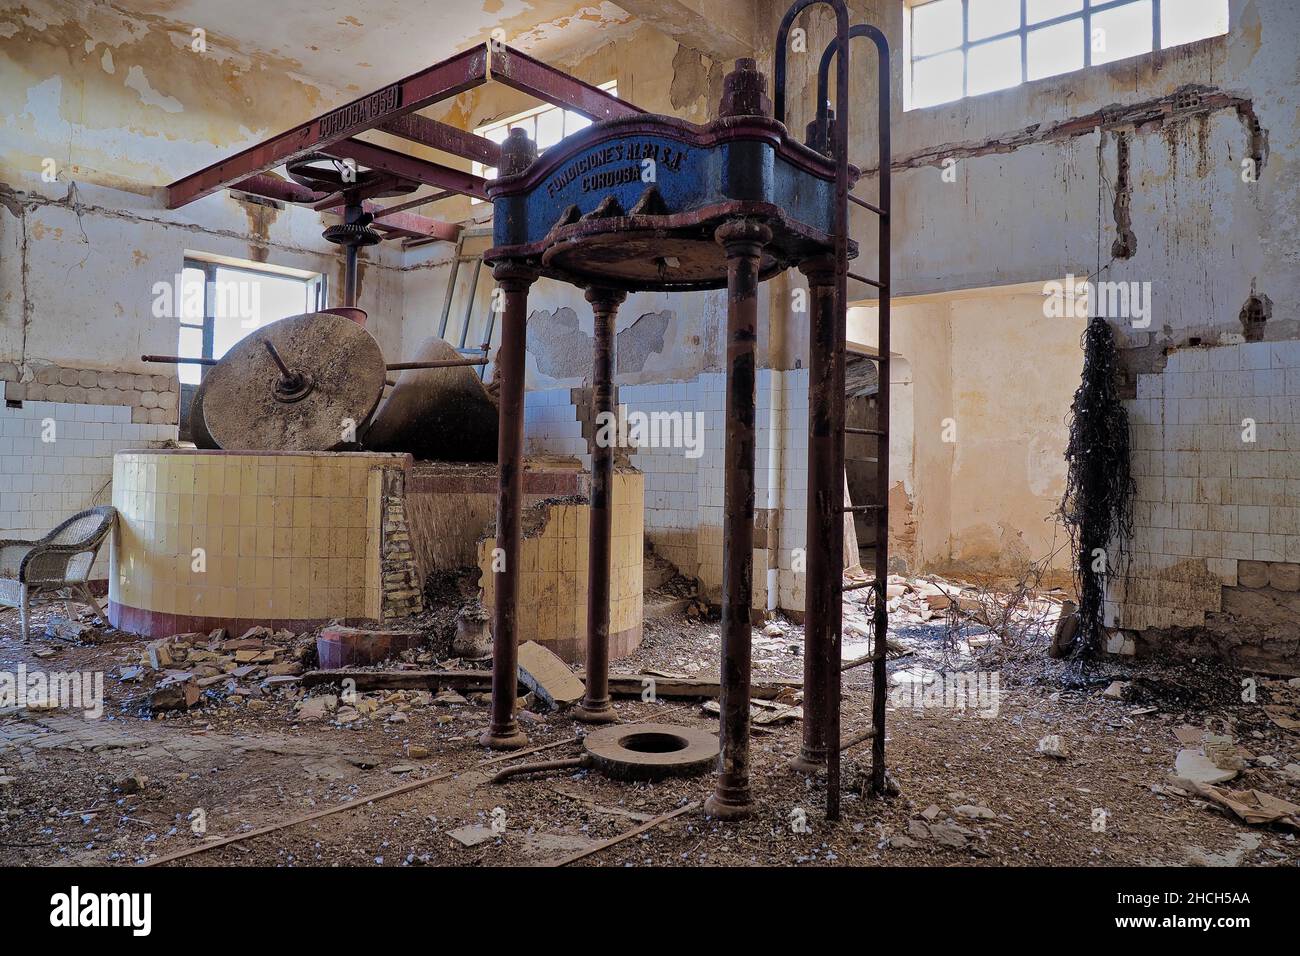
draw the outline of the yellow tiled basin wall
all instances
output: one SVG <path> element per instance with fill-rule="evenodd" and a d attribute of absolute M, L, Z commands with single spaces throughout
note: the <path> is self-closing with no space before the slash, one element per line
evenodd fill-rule
<path fill-rule="evenodd" d="M 518 624 L 520 642 L 538 641 L 569 662 L 581 662 L 585 657 L 589 552 L 589 507 L 587 502 L 564 500 L 534 505 L 524 513 L 525 536 L 522 540 Z M 639 645 L 642 633 L 643 589 L 644 475 L 635 471 L 619 471 L 614 474 L 610 615 L 610 656 L 625 656 Z M 495 601 L 494 578 L 491 568 L 495 537 L 480 540 L 478 552 L 484 607 L 491 611 Z M 528 530 L 534 509 L 542 509 L 542 522 L 531 534 Z"/>
<path fill-rule="evenodd" d="M 112 500 L 119 513 L 110 579 L 110 615 L 118 627 L 149 634 L 257 624 L 283 626 L 334 619 L 378 620 L 381 612 L 381 548 L 384 469 L 409 467 L 409 456 L 365 453 L 261 453 L 162 449 L 118 452 L 114 457 Z"/>

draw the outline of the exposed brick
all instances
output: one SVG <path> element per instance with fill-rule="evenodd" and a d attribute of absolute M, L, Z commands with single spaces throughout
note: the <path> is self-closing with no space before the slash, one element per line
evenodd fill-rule
<path fill-rule="evenodd" d="M 1239 586 L 1250 588 L 1261 588 L 1269 585 L 1270 573 L 1268 562 L 1248 560 L 1238 561 L 1238 582 Z"/>
<path fill-rule="evenodd" d="M 1275 562 L 1268 565 L 1268 582 L 1270 586 L 1278 590 L 1294 592 L 1300 590 L 1300 564 Z"/>

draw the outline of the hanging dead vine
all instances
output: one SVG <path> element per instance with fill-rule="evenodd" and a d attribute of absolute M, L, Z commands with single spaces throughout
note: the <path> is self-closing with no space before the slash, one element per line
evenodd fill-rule
<path fill-rule="evenodd" d="M 1074 657 L 1092 657 L 1099 653 L 1103 645 L 1103 605 L 1107 575 L 1122 572 L 1128 539 L 1132 536 L 1134 482 L 1130 470 L 1129 420 L 1118 394 L 1119 369 L 1113 332 L 1104 318 L 1092 317 L 1082 337 L 1084 360 L 1080 386 L 1076 390 L 1068 418 L 1069 440 L 1065 456 L 1068 466 L 1067 486 L 1060 511 L 1074 551 L 1080 625 L 1073 647 Z"/>

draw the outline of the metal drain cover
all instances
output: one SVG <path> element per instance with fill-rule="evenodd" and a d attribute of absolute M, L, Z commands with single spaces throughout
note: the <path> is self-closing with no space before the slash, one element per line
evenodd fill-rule
<path fill-rule="evenodd" d="M 612 725 L 590 732 L 585 739 L 585 749 L 600 772 L 612 778 L 626 780 L 656 780 L 674 776 L 689 776 L 711 769 L 716 763 L 720 751 L 718 737 L 710 731 L 668 724 L 644 723 L 624 725 Z"/>

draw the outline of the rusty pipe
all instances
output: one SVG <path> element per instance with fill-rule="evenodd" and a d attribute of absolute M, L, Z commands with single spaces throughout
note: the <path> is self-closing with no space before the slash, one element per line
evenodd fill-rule
<path fill-rule="evenodd" d="M 492 560 L 495 594 L 494 607 L 491 724 L 479 741 L 490 749 L 515 750 L 528 742 L 515 717 L 518 653 L 517 607 L 520 575 L 523 450 L 524 440 L 524 386 L 528 289 L 537 277 L 537 271 L 519 260 L 504 260 L 496 265 L 493 272 L 504 297 L 501 346 L 498 355 L 499 381 L 498 492 L 495 553 Z"/>
<path fill-rule="evenodd" d="M 592 465 L 589 530 L 589 565 L 587 603 L 586 676 L 584 698 L 574 714 L 575 719 L 587 723 L 611 723 L 618 719 L 610 699 L 608 676 L 609 664 L 610 608 L 614 462 L 617 433 L 608 427 L 615 411 L 613 391 L 615 327 L 618 307 L 626 297 L 625 292 L 603 288 L 590 288 L 586 294 L 594 313 L 593 359 L 593 424 Z M 602 442 L 602 421 L 607 434 Z"/>
<path fill-rule="evenodd" d="M 516 765 L 505 768 L 494 775 L 489 779 L 488 784 L 497 784 L 519 775 L 552 771 L 562 769 L 585 768 L 592 766 L 592 758 L 585 754 L 578 757 L 557 759 Z"/>
<path fill-rule="evenodd" d="M 482 357 L 477 358 L 455 359 L 391 363 L 386 365 L 387 370 L 394 371 L 462 367 L 483 365 L 486 360 Z"/>
<path fill-rule="evenodd" d="M 771 240 L 771 229 L 759 222 L 735 218 L 721 225 L 714 235 L 725 251 L 728 265 L 727 320 L 727 378 L 724 494 L 721 692 L 720 696 L 721 768 L 714 793 L 705 803 L 706 813 L 722 819 L 741 819 L 752 813 L 749 771 L 750 696 L 752 627 L 751 623 L 755 494 L 754 487 L 756 439 L 755 420 L 757 317 L 760 256 L 764 245 Z"/>
<path fill-rule="evenodd" d="M 141 361 L 148 363 L 177 364 L 194 364 L 206 366 L 215 366 L 220 360 L 213 358 L 201 358 L 178 356 L 145 354 L 141 356 Z"/>

